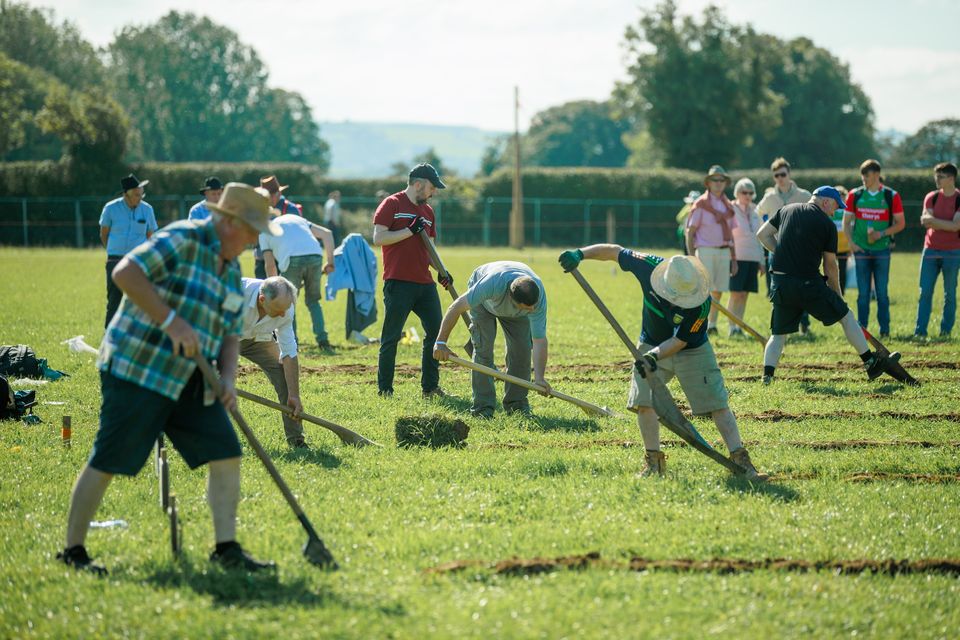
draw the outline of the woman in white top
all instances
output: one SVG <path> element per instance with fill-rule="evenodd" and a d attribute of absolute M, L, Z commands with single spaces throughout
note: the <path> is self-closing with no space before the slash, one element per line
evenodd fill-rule
<path fill-rule="evenodd" d="M 753 201 L 756 192 L 754 184 L 749 178 L 743 178 L 736 183 L 734 190 L 735 199 L 733 205 L 735 213 L 736 223 L 732 230 L 734 239 L 737 262 L 736 274 L 730 278 L 730 312 L 739 318 L 743 318 L 749 293 L 758 291 L 758 274 L 765 274 L 766 270 L 763 254 L 763 249 L 756 237 L 756 233 L 762 223 L 757 212 L 757 208 Z M 730 328 L 730 336 L 740 336 L 744 333 L 740 328 L 731 323 Z"/>

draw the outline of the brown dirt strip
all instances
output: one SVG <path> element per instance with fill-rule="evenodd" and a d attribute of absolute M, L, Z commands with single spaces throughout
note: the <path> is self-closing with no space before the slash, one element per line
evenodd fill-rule
<path fill-rule="evenodd" d="M 797 559 L 774 558 L 755 560 L 716 558 L 708 560 L 678 559 L 650 559 L 635 557 L 626 562 L 602 559 L 598 551 L 587 554 L 555 557 L 512 558 L 495 562 L 476 560 L 453 561 L 425 569 L 423 573 L 438 575 L 454 573 L 468 569 L 488 570 L 500 575 L 513 576 L 529 576 L 561 570 L 582 570 L 593 568 L 639 571 L 668 571 L 680 573 L 702 573 L 733 574 L 764 570 L 798 572 L 827 571 L 841 575 L 857 575 L 865 573 L 874 573 L 886 575 L 942 574 L 954 576 L 960 575 L 960 558 L 937 558 L 918 560 L 837 560 L 813 561 Z"/>

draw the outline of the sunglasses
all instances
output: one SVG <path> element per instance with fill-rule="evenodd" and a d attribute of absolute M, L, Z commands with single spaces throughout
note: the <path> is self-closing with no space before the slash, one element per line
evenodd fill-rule
<path fill-rule="evenodd" d="M 946 174 L 935 174 L 935 180 L 939 181 L 940 180 L 949 179 L 947 178 L 952 178 L 953 176 Z"/>
<path fill-rule="evenodd" d="M 739 193 L 752 196 L 756 193 L 755 192 L 742 190 Z"/>
<path fill-rule="evenodd" d="M 722 182 L 726 182 L 726 178 L 720 177 L 713 177 L 708 179 L 710 180 L 708 181 L 717 183 Z"/>
<path fill-rule="evenodd" d="M 780 178 L 785 177 L 789 174 L 785 172 L 777 172 L 779 173 L 774 173 L 773 176 L 775 178 Z"/>

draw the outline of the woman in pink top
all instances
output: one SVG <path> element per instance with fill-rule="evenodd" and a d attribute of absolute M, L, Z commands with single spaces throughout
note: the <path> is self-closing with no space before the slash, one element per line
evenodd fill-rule
<path fill-rule="evenodd" d="M 723 292 L 728 291 L 730 287 L 730 277 L 737 273 L 736 251 L 733 230 L 737 223 L 733 205 L 724 193 L 731 183 L 730 177 L 720 165 L 712 165 L 704 181 L 707 191 L 693 203 L 686 227 L 686 243 L 688 254 L 697 256 L 704 265 L 711 277 L 710 289 L 712 298 L 719 303 Z M 716 335 L 717 309 L 711 308 L 708 321 L 708 334 Z"/>
<path fill-rule="evenodd" d="M 749 178 L 741 178 L 734 187 L 735 200 L 733 204 L 735 215 L 736 225 L 733 230 L 737 263 L 737 272 L 730 280 L 730 311 L 738 318 L 743 319 L 749 292 L 758 293 L 758 274 L 765 274 L 766 270 L 762 247 L 756 237 L 756 233 L 762 224 L 753 200 L 756 192 L 754 184 Z M 743 336 L 743 331 L 731 322 L 730 329 L 730 336 Z"/>

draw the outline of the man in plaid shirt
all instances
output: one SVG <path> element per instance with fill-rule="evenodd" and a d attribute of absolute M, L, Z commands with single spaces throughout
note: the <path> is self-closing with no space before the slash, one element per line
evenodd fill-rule
<path fill-rule="evenodd" d="M 213 216 L 203 221 L 178 221 L 164 228 L 126 255 L 111 273 L 124 295 L 118 311 L 108 326 L 98 358 L 102 390 L 100 424 L 89 459 L 79 475 L 72 493 L 65 548 L 57 557 L 70 566 L 104 575 L 107 569 L 92 562 L 84 546 L 87 530 L 114 474 L 133 476 L 143 467 L 158 436 L 163 432 L 191 468 L 208 465 L 208 498 L 213 518 L 217 546 L 210 559 L 226 567 L 237 567 L 252 571 L 274 566 L 251 558 L 234 539 L 240 484 L 240 444 L 225 410 L 236 407 L 235 383 L 239 338 L 242 328 L 243 294 L 237 257 L 263 233 L 277 234 L 266 192 L 240 183 L 228 183 L 218 203 L 209 205 Z M 218 360 L 223 387 L 218 403 L 205 389 L 203 378 L 192 358 L 197 354 Z"/>

